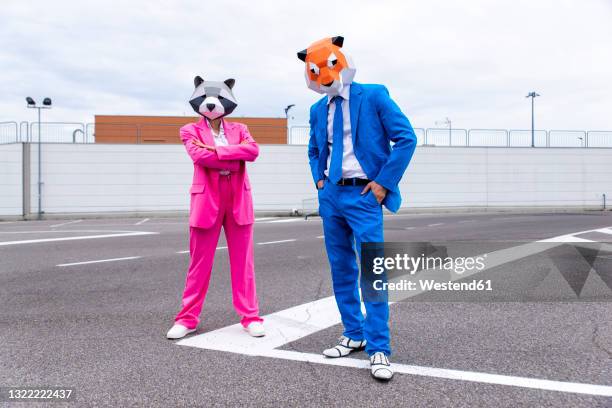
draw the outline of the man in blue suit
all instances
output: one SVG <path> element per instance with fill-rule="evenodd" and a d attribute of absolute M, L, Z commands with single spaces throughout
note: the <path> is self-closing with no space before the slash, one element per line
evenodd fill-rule
<path fill-rule="evenodd" d="M 297 54 L 306 64 L 306 80 L 309 88 L 327 95 L 310 107 L 310 138 L 308 152 L 312 175 L 318 191 L 320 216 L 322 217 L 326 248 L 331 268 L 334 293 L 345 330 L 337 345 L 323 351 L 324 355 L 331 358 L 342 357 L 364 348 L 370 357 L 372 377 L 382 380 L 391 380 L 393 373 L 388 357 L 391 352 L 388 322 L 389 310 L 387 301 L 364 299 L 366 318 L 362 315 L 359 285 L 359 270 L 356 260 L 355 249 L 360 257 L 362 242 L 384 242 L 382 205 L 394 213 L 400 208 L 401 200 L 398 184 L 410 161 L 416 146 L 416 137 L 409 121 L 392 99 L 384 85 L 352 83 L 355 71 L 352 61 L 342 50 L 343 37 L 321 39 Z"/>

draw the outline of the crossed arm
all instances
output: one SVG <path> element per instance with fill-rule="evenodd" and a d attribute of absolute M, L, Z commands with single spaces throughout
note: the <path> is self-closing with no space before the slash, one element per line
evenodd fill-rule
<path fill-rule="evenodd" d="M 245 128 L 241 130 L 241 141 L 239 145 L 221 146 L 210 146 L 206 145 L 199 140 L 194 133 L 186 129 L 181 129 L 180 134 L 181 139 L 189 155 L 194 163 L 205 167 L 224 170 L 234 171 L 238 171 L 240 166 L 240 161 L 254 161 L 258 154 L 259 150 L 257 144 L 249 133 L 247 129 Z"/>
<path fill-rule="evenodd" d="M 241 126 L 240 135 L 240 143 L 235 145 L 221 146 L 217 146 L 215 150 L 219 159 L 223 160 L 254 161 L 258 157 L 259 151 L 258 145 L 250 134 L 246 126 Z"/>

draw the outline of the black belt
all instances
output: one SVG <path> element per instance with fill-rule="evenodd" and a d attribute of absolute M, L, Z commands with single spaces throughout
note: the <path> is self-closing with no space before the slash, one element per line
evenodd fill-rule
<path fill-rule="evenodd" d="M 342 178 L 338 181 L 337 185 L 342 186 L 364 186 L 371 182 L 371 180 L 359 178 Z"/>

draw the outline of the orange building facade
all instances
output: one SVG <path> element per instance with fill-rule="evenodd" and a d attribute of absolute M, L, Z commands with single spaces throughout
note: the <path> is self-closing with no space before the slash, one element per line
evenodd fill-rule
<path fill-rule="evenodd" d="M 185 116 L 137 116 L 115 115 L 95 115 L 95 143 L 131 143 L 180 144 L 179 129 L 185 124 L 198 121 L 201 117 Z M 287 120 L 283 118 L 228 117 L 227 120 L 242 123 L 248 126 L 250 132 L 257 142 L 261 144 L 287 144 Z"/>

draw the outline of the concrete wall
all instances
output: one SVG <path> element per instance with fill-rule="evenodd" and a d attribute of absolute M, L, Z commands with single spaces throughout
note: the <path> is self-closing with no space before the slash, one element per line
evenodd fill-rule
<path fill-rule="evenodd" d="M 603 193 L 612 195 L 612 149 L 557 148 L 543 149 L 521 148 L 481 148 L 419 147 L 401 185 L 405 207 L 555 207 L 566 206 L 595 208 L 601 206 Z M 188 210 L 188 189 L 191 181 L 192 165 L 182 145 L 68 144 L 44 144 L 43 149 L 43 210 L 47 213 L 71 212 L 146 211 Z M 287 210 L 302 207 L 302 200 L 317 198 L 308 167 L 305 146 L 262 145 L 258 162 L 248 164 L 256 210 Z M 20 214 L 20 181 L 21 145 L 4 145 L 0 151 L 1 163 L 0 178 L 3 190 L 0 214 Z M 36 145 L 32 145 L 31 160 L 31 193 L 32 213 L 37 211 L 37 166 Z"/>
<path fill-rule="evenodd" d="M 602 205 L 602 193 L 612 194 L 612 149 L 556 148 L 462 148 L 439 147 L 427 148 L 418 148 L 413 161 L 402 183 L 402 194 L 407 205 L 416 207 L 481 206 L 515 206 L 538 207 L 579 206 L 585 207 Z"/>
<path fill-rule="evenodd" d="M 18 215 L 22 214 L 22 197 L 23 193 L 22 182 L 22 144 L 2 144 L 0 147 L 0 215 Z"/>

